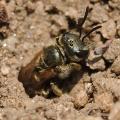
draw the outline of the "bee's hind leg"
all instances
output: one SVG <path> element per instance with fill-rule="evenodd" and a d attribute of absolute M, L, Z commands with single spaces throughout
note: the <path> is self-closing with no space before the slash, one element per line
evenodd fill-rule
<path fill-rule="evenodd" d="M 57 83 L 51 81 L 50 84 L 52 91 L 56 96 L 61 96 L 62 95 L 62 91 L 57 84 Z"/>
<path fill-rule="evenodd" d="M 62 95 L 62 91 L 59 87 L 59 82 L 58 84 L 55 80 L 51 80 L 49 84 L 49 86 L 45 87 L 44 86 L 41 90 L 37 91 L 36 90 L 36 94 L 41 95 L 46 98 L 52 97 L 50 96 L 53 94 L 56 96 L 61 96 Z"/>
<path fill-rule="evenodd" d="M 48 97 L 51 91 L 50 89 L 44 90 L 43 88 L 41 91 L 41 95 L 45 97 L 46 99 Z"/>

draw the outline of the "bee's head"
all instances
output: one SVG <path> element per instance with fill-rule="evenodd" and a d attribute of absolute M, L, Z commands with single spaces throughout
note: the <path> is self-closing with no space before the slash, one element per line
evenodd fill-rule
<path fill-rule="evenodd" d="M 60 41 L 61 45 L 63 48 L 68 58 L 70 58 L 71 61 L 77 61 L 77 62 L 87 57 L 88 53 L 89 53 L 89 49 L 87 47 L 84 43 L 85 42 L 80 41 L 79 36 L 75 34 L 69 33 L 64 33 L 61 37 Z"/>

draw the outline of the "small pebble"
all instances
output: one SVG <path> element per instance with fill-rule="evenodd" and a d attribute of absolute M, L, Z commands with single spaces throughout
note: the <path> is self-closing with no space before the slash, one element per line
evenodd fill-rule
<path fill-rule="evenodd" d="M 8 66 L 4 65 L 2 66 L 1 67 L 1 72 L 4 76 L 8 74 L 9 74 L 10 70 L 10 68 Z"/>
<path fill-rule="evenodd" d="M 8 37 L 8 38 L 3 41 L 3 47 L 5 47 L 9 50 L 13 52 L 17 51 L 16 50 L 16 45 L 18 42 L 18 41 L 17 37 L 13 35 L 13 36 Z"/>

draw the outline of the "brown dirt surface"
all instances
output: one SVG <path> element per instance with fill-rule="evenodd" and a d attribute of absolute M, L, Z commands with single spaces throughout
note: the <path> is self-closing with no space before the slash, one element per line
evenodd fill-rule
<path fill-rule="evenodd" d="M 1 0 L 0 3 L 0 120 L 120 120 L 120 0 L 83 0 L 63 0 Z M 22 65 L 27 65 L 34 56 L 34 55 L 44 47 L 55 43 L 55 37 L 64 31 L 69 30 L 73 31 L 76 25 L 76 21 L 79 17 L 84 15 L 85 10 L 88 5 L 91 9 L 89 16 L 85 23 L 84 27 L 86 31 L 98 24 L 103 25 L 99 32 L 94 32 L 89 38 L 89 42 L 93 48 L 102 44 L 105 43 L 105 39 L 113 39 L 113 41 L 108 49 L 103 56 L 101 60 L 96 63 L 89 68 L 83 65 L 83 71 L 79 75 L 75 77 L 73 75 L 73 80 L 66 83 L 71 89 L 63 94 L 61 97 L 56 97 L 51 99 L 47 99 L 41 96 L 37 95 L 31 98 L 29 96 L 25 91 L 22 83 L 18 81 L 18 74 Z M 78 82 L 75 82 L 77 78 Z"/>

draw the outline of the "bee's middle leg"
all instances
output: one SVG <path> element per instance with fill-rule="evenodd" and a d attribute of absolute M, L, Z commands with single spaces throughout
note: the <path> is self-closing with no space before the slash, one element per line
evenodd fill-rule
<path fill-rule="evenodd" d="M 58 72 L 58 78 L 63 79 L 64 79 L 68 78 L 70 74 L 74 71 L 80 71 L 81 69 L 81 65 L 77 63 L 69 63 L 71 64 L 61 65 L 56 67 L 56 71 Z"/>

